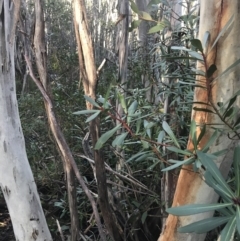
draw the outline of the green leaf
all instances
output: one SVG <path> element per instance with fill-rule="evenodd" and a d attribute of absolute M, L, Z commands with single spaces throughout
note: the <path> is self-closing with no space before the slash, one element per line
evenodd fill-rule
<path fill-rule="evenodd" d="M 163 30 L 165 26 L 163 23 L 158 23 L 157 25 L 149 29 L 148 34 L 150 34 L 158 32 Z"/>
<path fill-rule="evenodd" d="M 95 146 L 95 150 L 97 150 L 101 149 L 104 144 L 114 135 L 117 131 L 118 130 L 121 128 L 121 124 L 118 125 L 112 129 L 113 130 L 108 131 L 101 136 L 98 140 Z"/>
<path fill-rule="evenodd" d="M 188 51 L 189 55 L 201 61 L 203 61 L 203 56 L 200 54 L 194 51 Z"/>
<path fill-rule="evenodd" d="M 148 212 L 146 210 L 142 215 L 141 220 L 142 224 L 144 224 L 146 219 L 148 215 Z"/>
<path fill-rule="evenodd" d="M 161 170 L 163 172 L 175 169 L 183 165 L 188 165 L 194 161 L 194 157 L 190 157 L 190 158 L 183 160 L 185 161 L 180 161 L 178 162 L 173 165 L 167 167 Z"/>
<path fill-rule="evenodd" d="M 188 156 L 194 155 L 190 152 L 190 151 L 179 149 L 175 147 L 171 146 L 165 148 L 167 148 L 167 149 L 173 152 L 182 154 Z"/>
<path fill-rule="evenodd" d="M 128 163 L 135 160 L 140 156 L 142 156 L 146 154 L 149 154 L 146 156 L 152 155 L 153 157 L 153 153 L 150 151 L 141 152 L 143 151 L 140 152 L 134 155 L 127 160 L 126 159 L 126 163 Z"/>
<path fill-rule="evenodd" d="M 240 123 L 240 116 L 239 116 L 234 124 L 234 128 L 235 127 Z"/>
<path fill-rule="evenodd" d="M 142 145 L 144 149 L 149 149 L 150 145 L 149 142 L 142 140 L 141 141 Z"/>
<path fill-rule="evenodd" d="M 210 36 L 210 35 L 209 31 L 206 31 L 203 38 L 203 48 L 206 50 L 208 47 Z"/>
<path fill-rule="evenodd" d="M 163 140 L 165 136 L 165 132 L 164 131 L 160 131 L 158 136 L 157 141 L 159 143 L 163 143 Z"/>
<path fill-rule="evenodd" d="M 137 162 L 142 161 L 144 160 L 144 161 L 149 159 L 149 158 L 154 156 L 150 153 L 151 154 L 145 154 L 141 156 L 140 156 L 133 161 Z"/>
<path fill-rule="evenodd" d="M 122 94 L 118 92 L 118 97 L 120 101 L 120 102 L 125 114 L 127 113 L 127 107 L 124 94 Z"/>
<path fill-rule="evenodd" d="M 192 120 L 190 128 L 190 133 L 192 142 L 194 146 L 195 151 L 197 148 L 197 144 L 196 129 L 196 122 L 193 120 Z"/>
<path fill-rule="evenodd" d="M 130 0 L 131 6 L 132 11 L 138 14 L 139 12 L 138 8 L 134 1 Z"/>
<path fill-rule="evenodd" d="M 216 165 L 212 160 L 207 154 L 197 150 L 196 153 L 198 157 L 206 169 L 211 173 L 213 177 L 222 188 L 227 192 L 230 197 L 234 197 L 234 195 L 233 193 L 227 184 L 225 180 L 222 176 L 222 175 Z"/>
<path fill-rule="evenodd" d="M 239 197 L 240 195 L 240 164 L 239 166 L 240 160 L 240 148 L 238 145 L 234 150 L 234 155 L 233 160 L 234 160 L 233 162 L 235 178 L 235 188 L 237 197 Z"/>
<path fill-rule="evenodd" d="M 102 108 L 94 101 L 96 100 L 94 100 L 90 97 L 86 95 L 84 95 L 84 97 L 86 100 L 87 101 L 93 105 L 94 106 L 98 108 Z"/>
<path fill-rule="evenodd" d="M 206 126 L 204 123 L 201 129 L 201 131 L 198 137 L 197 144 L 198 145 L 202 139 L 206 132 Z"/>
<path fill-rule="evenodd" d="M 100 111 L 98 110 L 83 110 L 81 111 L 77 111 L 72 114 L 76 115 L 89 114 L 95 113 Z"/>
<path fill-rule="evenodd" d="M 174 143 L 179 149 L 180 147 L 180 146 L 173 132 L 170 127 L 166 121 L 163 121 L 162 126 L 165 131 L 169 136 Z"/>
<path fill-rule="evenodd" d="M 213 49 L 221 36 L 224 36 L 225 33 L 232 24 L 233 24 L 234 20 L 234 14 L 228 21 L 221 31 L 219 33 L 212 46 L 209 52 Z"/>
<path fill-rule="evenodd" d="M 137 100 L 133 101 L 131 105 L 129 107 L 127 113 L 128 113 L 127 120 L 128 125 L 131 121 L 132 116 L 135 112 L 138 106 L 138 102 L 136 101 Z"/>
<path fill-rule="evenodd" d="M 195 111 L 199 111 L 211 113 L 216 114 L 216 113 L 211 110 L 204 108 L 193 107 L 193 108 Z"/>
<path fill-rule="evenodd" d="M 149 138 L 151 138 L 151 129 L 154 124 L 153 122 L 149 122 L 146 120 L 144 120 L 144 127 Z"/>
<path fill-rule="evenodd" d="M 239 235 L 240 233 L 240 207 L 237 205 L 236 220 L 236 225 L 238 233 Z"/>
<path fill-rule="evenodd" d="M 202 213 L 212 211 L 214 211 L 231 206 L 232 206 L 232 203 L 216 203 L 214 204 L 193 204 L 181 206 L 169 208 L 170 209 L 166 209 L 166 213 L 167 212 L 170 214 L 178 216 L 187 216 Z"/>
<path fill-rule="evenodd" d="M 131 27 L 129 28 L 129 32 L 131 32 L 139 26 L 142 21 L 143 20 L 135 20 L 131 22 Z"/>
<path fill-rule="evenodd" d="M 136 134 L 138 134 L 140 130 L 142 122 L 141 118 L 140 120 L 139 118 L 136 122 Z"/>
<path fill-rule="evenodd" d="M 207 170 L 204 174 L 205 182 L 208 186 L 212 187 L 218 195 L 222 197 L 225 202 L 232 202 L 231 196 L 229 194 L 227 190 L 226 192 L 226 189 L 217 183 L 217 182 L 213 177 L 211 173 Z"/>
<path fill-rule="evenodd" d="M 195 222 L 189 225 L 183 226 L 185 227 L 178 228 L 178 232 L 183 233 L 190 233 L 195 232 L 199 234 L 201 233 L 205 233 L 227 222 L 230 218 L 231 217 L 214 217 L 206 219 L 196 222 Z"/>
<path fill-rule="evenodd" d="M 216 65 L 213 64 L 208 68 L 207 72 L 207 76 L 208 78 L 212 77 L 212 76 L 217 69 Z"/>
<path fill-rule="evenodd" d="M 234 112 L 234 107 L 231 107 L 225 114 L 223 117 L 225 120 L 228 116 L 229 118 Z"/>
<path fill-rule="evenodd" d="M 217 157 L 218 157 L 227 153 L 228 151 L 228 149 L 224 149 L 213 153 L 211 154 L 213 155 Z"/>
<path fill-rule="evenodd" d="M 198 50 L 201 52 L 203 52 L 203 49 L 201 41 L 198 39 L 193 39 L 189 41 L 191 42 L 191 44 Z"/>
<path fill-rule="evenodd" d="M 236 225 L 236 216 L 235 216 L 231 218 L 226 225 L 222 231 L 220 237 L 220 241 L 232 241 L 235 233 Z"/>
<path fill-rule="evenodd" d="M 151 21 L 152 19 L 151 15 L 149 13 L 142 11 L 141 10 L 140 16 L 142 17 L 140 18 L 148 21 Z"/>
<path fill-rule="evenodd" d="M 125 139 L 128 134 L 129 133 L 123 133 L 121 134 L 115 138 L 116 139 L 112 142 L 112 146 L 114 147 L 118 146 L 122 146 L 122 144 L 123 144 Z"/>
<path fill-rule="evenodd" d="M 100 97 L 96 100 L 101 103 L 102 103 L 104 108 L 107 109 L 112 106 L 107 100 L 106 98 Z"/>
<path fill-rule="evenodd" d="M 87 118 L 86 123 L 90 122 L 91 121 L 97 117 L 101 112 L 101 110 L 98 110 L 98 111 L 89 117 Z"/>
<path fill-rule="evenodd" d="M 227 111 L 228 111 L 231 106 L 232 108 L 232 106 L 235 102 L 237 98 L 237 95 L 236 95 L 234 96 L 230 99 L 230 100 L 228 105 L 223 115 L 224 116 L 225 116 Z"/>
<path fill-rule="evenodd" d="M 202 150 L 202 152 L 206 152 L 211 145 L 216 141 L 219 135 L 218 131 L 216 129 L 208 141 L 205 145 Z"/>

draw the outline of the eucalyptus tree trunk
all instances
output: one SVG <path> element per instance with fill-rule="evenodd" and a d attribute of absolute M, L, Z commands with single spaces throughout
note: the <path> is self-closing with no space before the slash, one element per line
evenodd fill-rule
<path fill-rule="evenodd" d="M 0 3 L 0 12 L 1 16 L 0 21 L 0 61 L 1 65 L 0 72 L 0 153 L 0 185 L 10 214 L 16 240 L 21 241 L 52 240 L 44 215 L 34 179 L 26 154 L 25 144 L 20 121 L 16 96 L 15 77 L 14 51 L 15 41 L 15 30 L 20 8 L 20 1 L 1 0 Z"/>
<path fill-rule="evenodd" d="M 93 48 L 91 37 L 88 25 L 87 19 L 86 9 L 84 0 L 73 0 L 73 16 L 78 49 L 79 62 L 80 72 L 80 79 L 83 84 L 85 94 L 95 100 L 96 99 L 97 77 L 97 73 L 94 59 Z M 110 207 L 108 198 L 105 166 L 103 156 L 101 150 L 94 150 L 94 157 L 98 190 L 99 204 L 106 227 L 111 237 L 116 241 L 122 241 L 123 232 L 120 226 L 119 226 L 116 218 Z M 100 126 L 99 119 L 97 118 L 90 122 L 90 132 L 92 139 L 92 143 L 94 147 L 100 135 Z M 87 101 L 87 109 L 93 109 L 93 105 Z"/>
<path fill-rule="evenodd" d="M 239 35 L 240 1 L 222 0 L 223 1 L 215 0 L 210 1 L 204 0 L 201 3 L 199 40 L 203 40 L 204 34 L 208 31 L 210 34 L 209 46 L 206 55 L 206 62 L 207 68 L 212 64 L 216 64 L 217 70 L 215 77 L 219 75 L 238 59 L 240 46 Z M 173 202 L 173 206 L 179 206 L 189 204 L 213 203 L 217 201 L 217 196 L 212 189 L 207 186 L 199 175 L 200 174 L 194 172 L 190 166 L 186 166 L 180 173 Z M 240 89 L 239 74 L 240 76 L 240 65 L 233 67 L 232 72 L 217 79 L 212 86 L 210 94 L 205 88 L 195 88 L 194 101 L 200 102 L 209 103 L 209 94 L 211 95 L 212 101 L 216 106 L 218 102 L 226 102 L 234 93 Z M 208 217 L 213 214 L 209 213 L 202 214 L 183 217 L 178 217 L 169 215 L 167 219 L 166 225 L 163 229 L 159 241 L 203 241 L 206 235 L 193 233 L 187 234 L 181 234 L 177 232 L 177 228 Z M 217 163 L 223 175 L 227 177 L 233 157 L 233 150 L 237 142 L 229 139 L 227 135 L 223 132 L 216 142 L 211 146 L 210 153 L 225 149 L 229 150 L 226 154 L 217 159 Z M 192 111 L 192 118 L 200 126 L 206 123 L 208 127 L 206 134 L 200 144 L 200 149 L 205 145 L 212 133 L 211 128 L 213 126 L 219 128 L 219 124 L 223 124 L 217 116 L 206 112 Z M 228 28 L 224 34 L 221 32 L 231 17 L 235 17 L 232 25 Z M 196 79 L 197 84 L 203 85 L 203 77 Z M 219 35 L 220 37 L 216 45 L 211 50 L 211 47 Z M 189 139 L 188 146 L 189 151 L 194 146 Z M 206 108 L 206 105 L 196 104 L 197 108 Z M 198 64 L 198 69 L 204 69 L 202 65 Z"/>

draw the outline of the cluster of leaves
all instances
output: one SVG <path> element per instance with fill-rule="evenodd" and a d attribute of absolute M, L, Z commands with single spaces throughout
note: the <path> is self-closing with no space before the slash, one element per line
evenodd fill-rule
<path fill-rule="evenodd" d="M 75 114 L 86 114 L 90 115 L 85 122 L 89 122 L 99 116 L 107 116 L 106 119 L 117 120 L 120 124 L 105 132 L 100 138 L 96 144 L 95 149 L 100 149 L 112 139 L 111 147 L 120 147 L 125 150 L 126 159 L 126 163 L 148 163 L 147 170 L 152 170 L 158 166 L 164 171 L 168 171 L 186 165 L 192 164 L 195 171 L 204 170 L 203 175 L 206 182 L 221 198 L 221 203 L 201 205 L 199 204 L 173 208 L 166 210 L 171 214 L 183 216 L 184 215 L 193 215 L 199 213 L 213 211 L 217 212 L 215 217 L 203 220 L 180 228 L 178 232 L 188 232 L 205 233 L 221 225 L 226 224 L 221 233 L 221 241 L 231 240 L 236 229 L 240 235 L 239 207 L 240 203 L 239 190 L 239 166 L 238 161 L 240 153 L 240 148 L 236 147 L 234 154 L 234 184 L 230 187 L 220 173 L 214 161 L 219 156 L 224 154 L 227 150 L 222 150 L 215 153 L 208 153 L 210 147 L 225 129 L 233 133 L 235 137 L 239 138 L 238 132 L 240 121 L 233 118 L 239 110 L 234 105 L 239 94 L 239 91 L 232 96 L 229 100 L 224 103 L 204 103 L 200 103 L 207 106 L 204 108 L 193 107 L 195 111 L 201 111 L 210 112 L 218 115 L 225 125 L 221 130 L 215 129 L 213 135 L 200 151 L 198 147 L 200 142 L 204 136 L 207 128 L 204 125 L 198 138 L 196 132 L 197 127 L 194 121 L 190 124 L 190 136 L 194 147 L 193 151 L 183 150 L 184 143 L 180 143 L 179 138 L 174 135 L 175 130 L 164 121 L 164 114 L 158 106 L 151 105 L 146 101 L 142 101 L 141 97 L 146 93 L 147 89 L 129 89 L 124 96 L 121 91 L 116 91 L 114 98 L 119 100 L 125 113 L 120 116 L 112 104 L 112 98 L 108 94 L 103 98 L 99 98 L 95 101 L 85 95 L 85 99 L 91 103 L 96 109 L 92 110 L 75 112 Z M 194 76 L 199 75 L 204 77 L 209 84 L 216 80 L 212 78 L 217 68 L 214 64 L 204 71 L 195 70 L 194 65 L 196 60 L 201 62 L 205 65 L 206 58 L 204 53 L 206 48 L 209 48 L 208 43 L 209 33 L 207 32 L 204 37 L 203 44 L 192 36 L 187 38 L 189 46 L 177 46 L 171 47 L 172 52 L 167 52 L 163 43 L 159 44 L 161 51 L 161 56 L 165 61 L 174 60 L 179 68 L 168 69 L 165 62 L 161 60 L 160 64 L 166 72 L 162 72 L 165 76 L 178 78 L 177 84 L 173 82 L 173 87 L 163 89 L 167 94 L 177 94 L 172 88 L 187 90 L 186 91 L 183 98 L 189 98 L 186 102 L 189 104 L 192 100 L 192 95 L 188 95 L 192 87 L 197 87 L 206 88 L 194 83 Z M 158 156 L 166 157 L 166 150 L 177 154 L 180 159 L 184 156 L 188 158 L 183 160 L 168 160 L 168 165 L 164 167 L 163 160 Z M 219 38 L 232 24 L 234 18 L 231 18 L 222 30 L 211 47 L 211 49 L 215 46 Z M 152 21 L 150 15 L 143 12 L 140 13 L 132 1 L 132 8 L 136 13 L 141 14 L 142 19 Z M 238 60 L 230 66 L 216 78 L 219 78 L 232 70 L 240 61 Z M 150 30 L 157 32 L 163 28 L 152 29 Z M 119 130 L 123 130 L 119 135 L 114 136 Z M 147 215 L 145 210 L 142 220 L 144 220 Z M 133 152 L 134 149 L 139 151 L 136 153 Z M 115 89 L 120 86 L 114 86 Z M 169 166 L 170 163 L 174 164 Z"/>

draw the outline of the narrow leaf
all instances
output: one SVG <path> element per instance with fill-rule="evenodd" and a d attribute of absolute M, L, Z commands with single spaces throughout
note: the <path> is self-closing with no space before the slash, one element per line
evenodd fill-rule
<path fill-rule="evenodd" d="M 173 132 L 170 127 L 166 121 L 163 121 L 162 126 L 163 128 L 166 132 L 177 147 L 180 148 L 180 146 Z"/>
<path fill-rule="evenodd" d="M 235 178 L 235 188 L 237 197 L 239 197 L 240 195 L 240 164 L 239 166 L 240 160 L 240 148 L 238 145 L 234 150 L 234 155 L 233 160 L 234 160 L 233 162 Z"/>
<path fill-rule="evenodd" d="M 240 207 L 237 205 L 236 220 L 236 225 L 239 236 L 240 234 Z"/>
<path fill-rule="evenodd" d="M 223 115 L 223 116 L 227 114 L 226 113 L 229 109 L 235 102 L 237 98 L 237 95 L 235 95 L 235 96 L 231 98 L 227 107 Z"/>
<path fill-rule="evenodd" d="M 123 144 L 125 139 L 128 134 L 129 133 L 123 133 L 121 134 L 115 138 L 116 139 L 112 142 L 112 146 L 114 147 L 118 146 L 122 146 L 122 144 Z"/>
<path fill-rule="evenodd" d="M 219 135 L 218 131 L 217 130 L 215 131 L 214 132 L 208 141 L 203 148 L 202 151 L 203 152 L 207 151 L 210 146 L 215 142 Z"/>
<path fill-rule="evenodd" d="M 87 118 L 86 123 L 90 122 L 91 121 L 97 117 L 101 112 L 101 110 L 98 110 L 98 111 L 89 117 Z"/>
<path fill-rule="evenodd" d="M 207 154 L 197 150 L 196 152 L 198 157 L 207 170 L 211 173 L 213 177 L 222 188 L 232 197 L 234 197 L 234 195 L 233 193 L 227 184 L 225 180 L 222 176 L 222 175 L 216 165 L 212 160 Z"/>
<path fill-rule="evenodd" d="M 151 138 L 151 129 L 150 128 L 152 127 L 148 128 L 148 127 L 150 123 L 146 120 L 144 120 L 144 127 L 149 138 Z"/>
<path fill-rule="evenodd" d="M 141 19 L 147 20 L 151 21 L 152 19 L 151 15 L 149 13 L 142 11 L 141 10 L 141 14 L 139 15 L 141 15 Z"/>
<path fill-rule="evenodd" d="M 142 224 L 144 224 L 146 219 L 148 215 L 148 212 L 146 210 L 142 215 L 141 220 Z"/>
<path fill-rule="evenodd" d="M 225 223 L 229 221 L 230 217 L 214 217 L 206 219 L 196 222 L 195 222 L 189 225 L 183 226 L 185 227 L 178 228 L 178 232 L 183 233 L 190 233 L 195 232 L 199 234 L 201 233 L 205 233 Z"/>
<path fill-rule="evenodd" d="M 206 31 L 203 38 L 203 48 L 206 50 L 208 47 L 210 36 L 210 35 L 209 31 Z"/>
<path fill-rule="evenodd" d="M 195 151 L 197 148 L 197 144 L 196 129 L 196 122 L 193 120 L 192 120 L 190 128 L 190 133 L 192 142 L 194 146 Z"/>
<path fill-rule="evenodd" d="M 225 202 L 232 202 L 231 194 L 230 196 L 229 193 L 225 188 L 218 184 L 216 180 L 213 177 L 211 173 L 207 170 L 208 171 L 205 171 L 204 175 L 205 179 L 205 183 L 209 186 L 213 188 L 218 195 L 222 197 Z"/>
<path fill-rule="evenodd" d="M 226 225 L 222 231 L 220 237 L 220 241 L 232 241 L 235 233 L 236 225 L 236 216 L 235 216 L 231 218 Z"/>
<path fill-rule="evenodd" d="M 194 161 L 194 157 L 190 157 L 190 158 L 183 160 L 185 161 L 180 161 L 174 164 L 175 165 L 168 166 L 168 167 L 161 170 L 163 172 L 175 169 L 179 167 L 184 165 L 188 165 L 192 163 Z"/>
<path fill-rule="evenodd" d="M 131 6 L 132 11 L 136 13 L 140 13 L 139 12 L 138 8 L 134 1 L 130 0 Z"/>
<path fill-rule="evenodd" d="M 127 113 L 127 106 L 125 100 L 125 96 L 123 94 L 119 93 L 118 92 L 118 97 L 120 101 L 122 107 L 124 111 L 124 113 Z"/>
<path fill-rule="evenodd" d="M 165 138 L 165 132 L 164 131 L 160 131 L 158 137 L 157 141 L 158 143 L 162 143 L 163 141 L 164 136 Z"/>
<path fill-rule="evenodd" d="M 130 162 L 138 158 L 138 157 L 148 153 L 149 154 L 153 153 L 150 151 L 141 152 L 143 151 L 140 152 L 134 155 L 127 160 L 126 159 L 126 163 Z"/>
<path fill-rule="evenodd" d="M 197 146 L 199 144 L 206 132 L 206 126 L 204 123 L 201 129 L 201 131 L 198 137 L 197 142 Z"/>
<path fill-rule="evenodd" d="M 132 116 L 135 112 L 138 106 L 138 102 L 136 100 L 134 101 L 133 102 L 129 107 L 127 113 L 128 113 L 127 120 L 128 125 L 131 121 L 132 117 Z"/>
<path fill-rule="evenodd" d="M 99 111 L 100 110 L 83 110 L 81 111 L 77 111 L 72 114 L 76 115 L 89 114 L 95 113 Z"/>
<path fill-rule="evenodd" d="M 118 125 L 111 130 L 103 134 L 98 140 L 95 146 L 95 150 L 97 150 L 101 149 L 104 144 L 116 133 L 116 131 L 120 129 L 121 128 L 121 124 Z"/>
<path fill-rule="evenodd" d="M 150 34 L 158 32 L 163 30 L 165 26 L 163 25 L 165 24 L 160 23 L 155 26 L 149 29 L 148 34 Z"/>
<path fill-rule="evenodd" d="M 191 156 L 193 154 L 191 152 L 186 150 L 182 150 L 178 148 L 174 147 L 166 147 L 167 149 L 173 152 L 182 154 L 187 156 Z"/>
<path fill-rule="evenodd" d="M 229 117 L 233 114 L 234 110 L 234 107 L 232 107 L 229 109 L 228 110 L 223 117 L 225 120 L 228 116 Z"/>
<path fill-rule="evenodd" d="M 213 211 L 228 207 L 228 206 L 232 206 L 232 203 L 216 203 L 214 204 L 194 204 L 181 206 L 177 207 L 173 207 L 166 210 L 169 213 L 173 215 L 180 216 L 185 216 L 197 214 L 205 212 Z"/>
<path fill-rule="evenodd" d="M 94 100 L 90 97 L 86 95 L 84 95 L 84 97 L 86 100 L 87 101 L 93 105 L 94 106 L 100 108 L 100 106 L 94 101 L 96 100 Z"/>

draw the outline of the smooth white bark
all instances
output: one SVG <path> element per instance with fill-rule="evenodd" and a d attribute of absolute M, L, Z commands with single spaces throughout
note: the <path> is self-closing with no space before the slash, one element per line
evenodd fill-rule
<path fill-rule="evenodd" d="M 48 229 L 37 190 L 29 163 L 26 155 L 25 144 L 20 121 L 16 96 L 15 80 L 14 53 L 14 28 L 13 18 L 14 6 L 13 1 L 8 0 L 0 1 L 0 9 L 2 9 L 0 23 L 0 61 L 1 65 L 0 72 L 0 185 L 5 198 L 12 222 L 16 240 L 21 241 L 30 241 L 43 240 L 48 241 L 52 240 L 50 233 Z"/>

